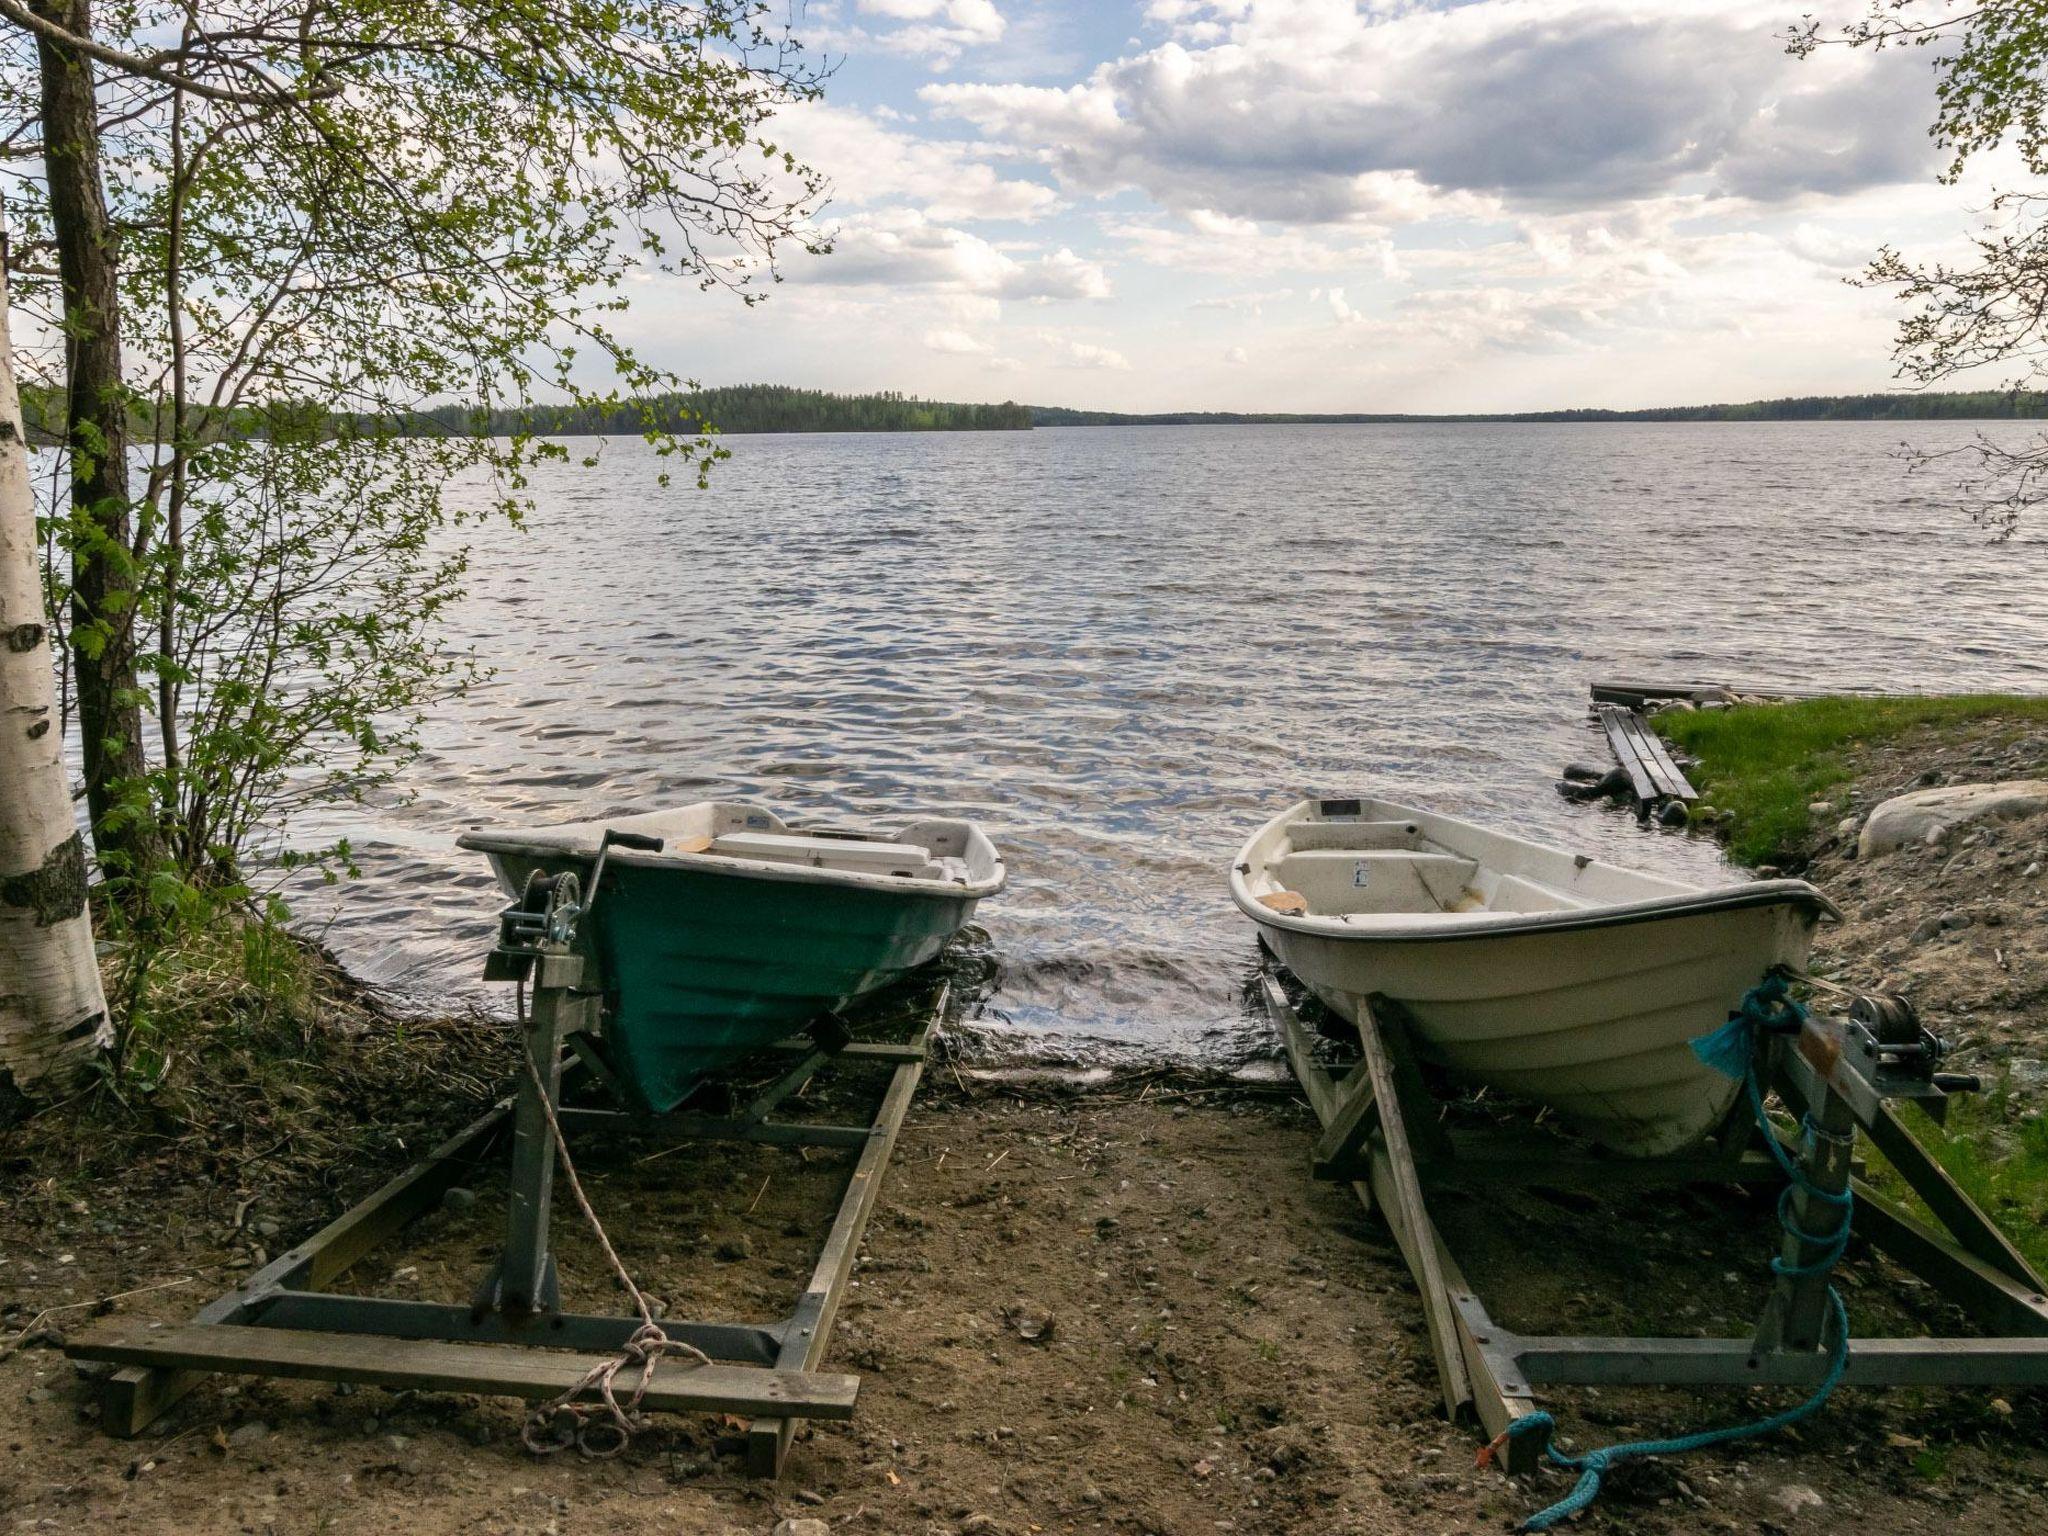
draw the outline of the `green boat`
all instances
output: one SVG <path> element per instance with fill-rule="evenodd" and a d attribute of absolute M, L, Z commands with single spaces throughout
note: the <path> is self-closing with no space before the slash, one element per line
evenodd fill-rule
<path fill-rule="evenodd" d="M 591 897 L 589 917 L 578 925 L 578 944 L 604 992 L 603 1041 L 611 1066 L 640 1107 L 657 1114 L 673 1109 L 701 1082 L 756 1050 L 933 960 L 973 914 L 978 901 L 1002 889 L 1006 872 L 993 844 L 974 823 L 956 819 L 920 819 L 896 831 L 792 825 L 762 806 L 740 802 L 702 802 L 675 809 L 536 829 L 473 829 L 458 838 L 459 846 L 488 855 L 504 890 L 517 899 L 534 873 L 575 872 Z M 588 892 L 590 875 L 609 832 L 599 891 Z"/>

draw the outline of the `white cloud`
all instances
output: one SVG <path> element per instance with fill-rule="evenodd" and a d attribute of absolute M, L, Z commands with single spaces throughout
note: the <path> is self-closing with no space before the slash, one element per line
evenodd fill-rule
<path fill-rule="evenodd" d="M 1782 7 L 1755 0 L 1493 0 L 1440 9 L 1401 4 L 1375 12 L 1328 0 L 1218 0 L 1161 13 L 1174 35 L 1151 49 L 1104 63 L 1072 85 L 930 84 L 920 94 L 935 111 L 969 122 L 990 139 L 1037 156 L 1072 190 L 1096 195 L 1137 187 L 1163 207 L 1196 217 L 1320 224 L 1365 221 L 1394 224 L 1453 211 L 1443 200 L 1500 198 L 1526 207 L 1627 201 L 1697 187 L 1763 202 L 1922 178 L 1930 168 L 1928 59 L 1909 50 L 1792 61 L 1777 40 Z"/>
<path fill-rule="evenodd" d="M 854 0 L 851 13 L 827 0 L 812 7 L 800 29 L 805 42 L 810 46 L 922 57 L 939 68 L 953 65 L 966 50 L 996 42 L 1004 36 L 1007 22 L 992 0 Z"/>
<path fill-rule="evenodd" d="M 1190 308 L 1202 310 L 1242 311 L 1256 318 L 1262 316 L 1266 305 L 1291 298 L 1294 290 L 1288 288 L 1207 297 L 1190 302 Z"/>
<path fill-rule="evenodd" d="M 864 112 L 819 101 L 789 107 L 775 117 L 775 142 L 830 178 L 834 204 L 856 208 L 890 204 L 911 204 L 933 220 L 955 223 L 985 220 L 1030 221 L 1044 217 L 1060 205 L 1059 193 L 1040 182 L 1004 174 L 988 161 L 986 147 L 949 140 L 926 139 L 885 125 L 879 112 Z"/>
<path fill-rule="evenodd" d="M 1057 356 L 1060 366 L 1085 369 L 1128 371 L 1131 365 L 1122 354 L 1108 347 L 1080 341 L 1066 340 L 1060 344 Z"/>
<path fill-rule="evenodd" d="M 1225 351 L 1224 360 L 1227 364 L 1234 365 L 1246 364 L 1249 360 L 1249 354 L 1243 346 L 1233 346 Z"/>
<path fill-rule="evenodd" d="M 922 337 L 924 348 L 935 352 L 958 355 L 976 355 L 988 353 L 992 348 L 986 343 L 958 329 L 940 329 L 926 331 Z"/>
<path fill-rule="evenodd" d="M 828 285 L 884 285 L 896 288 L 922 288 L 983 298 L 1050 301 L 1105 299 L 1112 289 L 1103 267 L 1064 248 L 1023 259 L 970 232 L 932 221 L 914 209 L 888 208 L 849 217 L 832 229 L 833 253 L 790 269 L 797 281 Z"/>

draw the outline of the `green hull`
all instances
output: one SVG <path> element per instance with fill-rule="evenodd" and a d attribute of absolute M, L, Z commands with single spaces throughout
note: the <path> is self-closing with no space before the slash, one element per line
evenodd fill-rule
<path fill-rule="evenodd" d="M 895 891 L 809 880 L 786 880 L 688 868 L 643 866 L 612 860 L 581 941 L 596 959 L 606 993 L 605 1034 L 609 1056 L 631 1094 L 648 1112 L 666 1113 L 707 1077 L 851 1000 L 889 984 L 936 957 L 971 914 L 977 898 L 922 891 Z M 588 874 L 588 859 L 546 860 L 545 868 Z"/>

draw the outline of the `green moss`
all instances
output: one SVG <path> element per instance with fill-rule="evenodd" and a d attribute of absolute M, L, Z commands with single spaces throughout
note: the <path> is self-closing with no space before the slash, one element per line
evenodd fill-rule
<path fill-rule="evenodd" d="M 1776 704 L 1657 716 L 1655 724 L 1664 735 L 1698 759 L 1699 767 L 1692 775 L 1706 802 L 1733 815 L 1726 835 L 1731 856 L 1745 864 L 1801 862 L 1811 834 L 1809 803 L 1824 798 L 1850 776 L 1843 749 L 1899 736 L 1920 727 L 1960 724 L 1993 717 L 2022 721 L 2048 721 L 2048 699 L 1984 694 L 1912 698 L 1827 697 Z"/>

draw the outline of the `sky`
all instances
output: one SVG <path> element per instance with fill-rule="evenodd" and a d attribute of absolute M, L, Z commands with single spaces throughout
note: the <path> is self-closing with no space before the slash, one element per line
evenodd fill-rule
<path fill-rule="evenodd" d="M 642 284 L 626 334 L 653 360 L 706 384 L 758 382 L 1127 410 L 1483 411 L 1692 403 L 1891 388 L 1895 298 L 1845 283 L 1883 242 L 1920 255 L 1954 253 L 2005 168 L 1994 155 L 1957 186 L 1939 185 L 1930 51 L 1824 49 L 1804 61 L 1786 55 L 1783 33 L 1819 0 L 808 0 L 796 34 L 833 66 L 823 99 L 784 111 L 771 131 L 833 184 L 818 221 L 835 242 L 831 255 L 788 254 L 770 301 L 753 309 L 671 278 Z"/>

